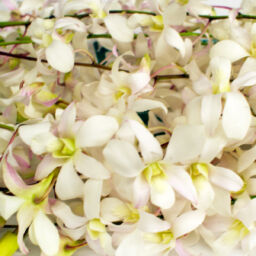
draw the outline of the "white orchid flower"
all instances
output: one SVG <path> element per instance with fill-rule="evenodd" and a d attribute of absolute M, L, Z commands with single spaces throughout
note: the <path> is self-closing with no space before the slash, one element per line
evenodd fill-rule
<path fill-rule="evenodd" d="M 129 178 L 135 178 L 134 183 L 134 203 L 136 207 L 145 206 L 150 196 L 152 203 L 162 208 L 170 208 L 173 204 L 175 200 L 175 196 L 172 187 L 178 192 L 186 198 L 195 203 L 197 199 L 196 192 L 188 173 L 184 169 L 169 165 L 168 162 L 162 161 L 163 153 L 161 146 L 155 137 L 142 125 L 138 122 L 130 119 L 128 122 L 139 142 L 140 151 L 142 155 L 142 160 L 139 155 L 136 148 L 129 142 L 122 140 L 114 139 L 109 142 L 103 150 L 103 154 L 107 162 L 113 170 L 113 171 L 122 176 Z"/>
<path fill-rule="evenodd" d="M 2 192 L 0 195 L 0 215 L 4 217 L 7 221 L 17 210 L 17 219 L 19 227 L 18 233 L 18 237 L 17 237 L 20 250 L 25 254 L 29 252 L 23 241 L 23 236 L 27 228 L 30 226 L 29 231 L 30 240 L 34 243 L 37 244 L 46 255 L 52 255 L 56 254 L 59 248 L 59 237 L 58 230 L 46 215 L 48 203 L 48 196 L 47 192 L 52 183 L 53 179 L 56 178 L 56 172 L 54 172 L 38 183 L 33 185 L 27 185 L 21 178 L 13 167 L 8 162 L 6 156 L 3 165 L 3 178 L 6 185 L 15 196 L 4 195 Z"/>
<path fill-rule="evenodd" d="M 142 254 L 147 256 L 166 255 L 172 250 L 176 248 L 176 240 L 184 235 L 189 233 L 201 225 L 204 220 L 205 216 L 204 212 L 198 210 L 186 212 L 180 215 L 172 225 L 166 221 L 162 220 L 155 216 L 149 213 L 145 212 L 141 212 L 140 215 L 141 217 L 138 223 L 138 228 L 130 233 L 126 234 L 118 246 L 116 251 L 116 255 L 119 256 L 133 255 L 138 256 Z M 179 248 L 177 248 L 178 253 Z"/>
<path fill-rule="evenodd" d="M 74 51 L 70 43 L 75 33 L 68 32 L 69 30 L 77 32 L 85 32 L 86 30 L 85 24 L 76 19 L 69 17 L 58 19 L 56 21 L 52 19 L 42 19 L 38 18 L 34 20 L 29 28 L 29 32 L 32 36 L 32 40 L 42 45 L 45 49 L 45 55 L 48 62 L 50 66 L 57 70 L 61 72 L 67 73 L 73 69 L 75 56 L 74 55 Z"/>
<path fill-rule="evenodd" d="M 115 118 L 108 116 L 94 116 L 83 122 L 76 122 L 76 107 L 72 103 L 62 114 L 58 123 L 55 136 L 51 130 L 51 123 L 47 121 L 31 125 L 23 125 L 19 131 L 21 139 L 29 146 L 35 154 L 45 154 L 44 158 L 37 167 L 35 178 L 40 180 L 47 176 L 57 167 L 61 167 L 56 184 L 56 194 L 63 200 L 79 197 L 83 197 L 83 189 L 84 185 L 82 180 L 75 171 L 76 170 L 87 178 L 100 179 L 108 179 L 110 176 L 109 172 L 102 163 L 87 154 L 83 153 L 83 148 L 97 147 L 102 146 L 108 142 L 118 129 L 118 123 Z"/>

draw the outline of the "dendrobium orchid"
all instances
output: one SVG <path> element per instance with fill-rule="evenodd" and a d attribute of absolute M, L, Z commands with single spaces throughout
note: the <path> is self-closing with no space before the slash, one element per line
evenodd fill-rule
<path fill-rule="evenodd" d="M 256 200 L 256 117 L 256 26 L 253 22 L 256 17 L 256 6 L 253 0 L 243 0 L 240 6 L 235 9 L 224 5 L 212 6 L 202 0 L 152 0 L 148 1 L 120 0 L 47 0 L 1 0 L 0 5 L 0 228 L 0 255 L 9 256 L 20 254 L 48 256 L 174 256 L 223 255 L 256 256 Z M 218 15 L 220 10 L 228 15 Z"/>

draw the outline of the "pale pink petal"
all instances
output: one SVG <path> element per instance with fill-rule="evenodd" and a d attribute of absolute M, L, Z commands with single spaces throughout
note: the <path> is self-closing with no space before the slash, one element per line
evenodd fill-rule
<path fill-rule="evenodd" d="M 79 172 L 85 176 L 86 177 L 97 179 L 107 179 L 111 176 L 110 175 L 109 171 L 105 168 L 103 164 L 94 158 L 87 155 L 81 152 L 77 152 L 74 157 L 74 163 L 77 170 Z"/>
<path fill-rule="evenodd" d="M 205 214 L 203 211 L 197 210 L 193 210 L 195 211 L 189 211 L 182 214 L 178 217 L 176 219 L 174 223 L 172 228 L 174 236 L 177 238 L 178 238 L 194 230 L 200 225 L 201 225 L 205 218 Z"/>
<path fill-rule="evenodd" d="M 223 128 L 227 137 L 240 140 L 244 138 L 249 128 L 251 121 L 251 114 L 250 107 L 247 101 L 243 95 L 239 92 L 229 92 L 226 96 L 226 101 L 223 112 L 222 122 Z"/>
<path fill-rule="evenodd" d="M 52 157 L 51 154 L 47 154 L 43 159 L 38 165 L 36 170 L 35 177 L 36 180 L 41 180 L 46 177 L 56 168 L 63 165 L 65 162 L 65 160 L 64 159 L 56 158 Z"/>
<path fill-rule="evenodd" d="M 58 197 L 62 200 L 67 200 L 79 197 L 82 197 L 83 193 L 83 182 L 79 176 L 77 174 L 74 169 L 72 161 L 69 161 L 63 165 L 58 176 L 56 184 L 56 193 Z"/>
<path fill-rule="evenodd" d="M 138 122 L 134 120 L 128 120 L 129 123 L 131 128 L 135 134 L 139 142 L 139 147 L 145 163 L 151 163 L 159 160 L 162 159 L 163 155 L 162 149 L 157 139 L 150 133 L 148 129 L 147 129 L 142 125 Z"/>
<path fill-rule="evenodd" d="M 243 180 L 234 172 L 232 170 L 225 168 L 211 165 L 210 170 L 209 177 L 212 183 L 226 190 L 235 192 L 241 190 L 244 184 Z"/>
<path fill-rule="evenodd" d="M 100 210 L 100 202 L 102 190 L 102 180 L 97 180 L 89 179 L 85 182 L 83 191 L 84 195 L 84 212 L 87 218 L 90 219 L 99 218 Z"/>
<path fill-rule="evenodd" d="M 106 160 L 116 173 L 117 173 L 122 176 L 127 177 L 134 177 L 138 175 L 143 169 L 144 165 L 139 156 L 134 146 L 128 142 L 120 140 L 114 139 L 112 139 L 103 150 L 103 154 Z"/>
<path fill-rule="evenodd" d="M 96 115 L 87 119 L 82 125 L 79 130 L 77 135 L 76 136 L 76 143 L 77 147 L 89 147 L 102 146 L 108 142 L 116 132 L 118 130 L 119 126 L 118 122 L 117 121 L 114 117 L 101 115 Z"/>

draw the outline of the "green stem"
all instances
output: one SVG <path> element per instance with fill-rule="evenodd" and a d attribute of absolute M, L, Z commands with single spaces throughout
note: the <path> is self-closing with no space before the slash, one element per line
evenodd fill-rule
<path fill-rule="evenodd" d="M 230 17 L 227 15 L 214 16 L 208 15 L 199 15 L 199 17 L 204 18 L 206 18 L 210 20 L 210 21 L 215 20 L 226 19 Z M 243 13 L 238 13 L 236 17 L 236 19 L 256 19 L 256 16 L 252 15 L 242 14 Z"/>
<path fill-rule="evenodd" d="M 27 40 L 23 41 L 21 40 L 19 41 L 14 41 L 0 42 L 0 46 L 14 45 L 19 44 L 27 44 L 32 43 L 32 40 Z"/>
<path fill-rule="evenodd" d="M 0 28 L 8 27 L 13 26 L 27 26 L 31 24 L 31 22 L 29 21 L 2 21 L 4 22 L 0 22 Z"/>
<path fill-rule="evenodd" d="M 1 124 L 0 122 L 0 128 L 5 129 L 11 131 L 15 131 L 15 128 L 11 126 L 5 124 Z"/>

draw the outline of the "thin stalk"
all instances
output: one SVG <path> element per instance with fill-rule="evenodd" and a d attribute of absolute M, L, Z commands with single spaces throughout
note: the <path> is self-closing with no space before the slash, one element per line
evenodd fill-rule
<path fill-rule="evenodd" d="M 0 22 L 0 28 L 8 27 L 13 26 L 27 26 L 31 24 L 31 21 L 4 21 Z"/>
<path fill-rule="evenodd" d="M 4 42 L 0 42 L 0 46 L 14 45 L 21 44 L 27 44 L 32 43 L 32 40 L 27 40 L 23 41 L 19 40 L 21 41 L 16 40 L 18 41 L 10 41 Z"/>
<path fill-rule="evenodd" d="M 21 54 L 14 54 L 6 52 L 0 51 L 0 55 L 5 56 L 21 59 L 27 60 L 30 61 L 37 61 L 37 58 L 29 56 L 25 56 Z M 91 63 L 87 63 L 75 62 L 76 67 L 77 66 L 80 66 L 96 68 L 107 70 L 111 70 L 111 67 L 106 66 L 94 63 L 90 64 Z M 47 63 L 47 60 L 43 59 L 42 58 L 41 62 Z"/>
<path fill-rule="evenodd" d="M 5 56 L 31 61 L 37 61 L 37 58 L 28 56 L 25 56 L 21 54 L 14 54 L 1 51 L 0 50 L 0 55 Z M 174 75 L 159 75 L 154 77 L 155 80 L 161 80 L 174 79 L 185 78 L 189 78 L 189 75 L 187 74 L 178 74 Z M 91 63 L 93 64 L 87 63 L 75 62 L 74 65 L 77 66 L 82 66 L 86 67 L 97 68 L 105 70 L 111 70 L 112 68 L 108 66 L 100 65 L 101 64 Z M 47 60 L 43 59 L 42 58 L 41 62 L 47 63 Z M 120 71 L 129 72 L 129 71 L 121 69 L 118 70 Z"/>
<path fill-rule="evenodd" d="M 15 131 L 15 128 L 12 126 L 11 126 L 4 124 L 0 123 L 0 128 L 5 129 L 11 131 Z"/>

